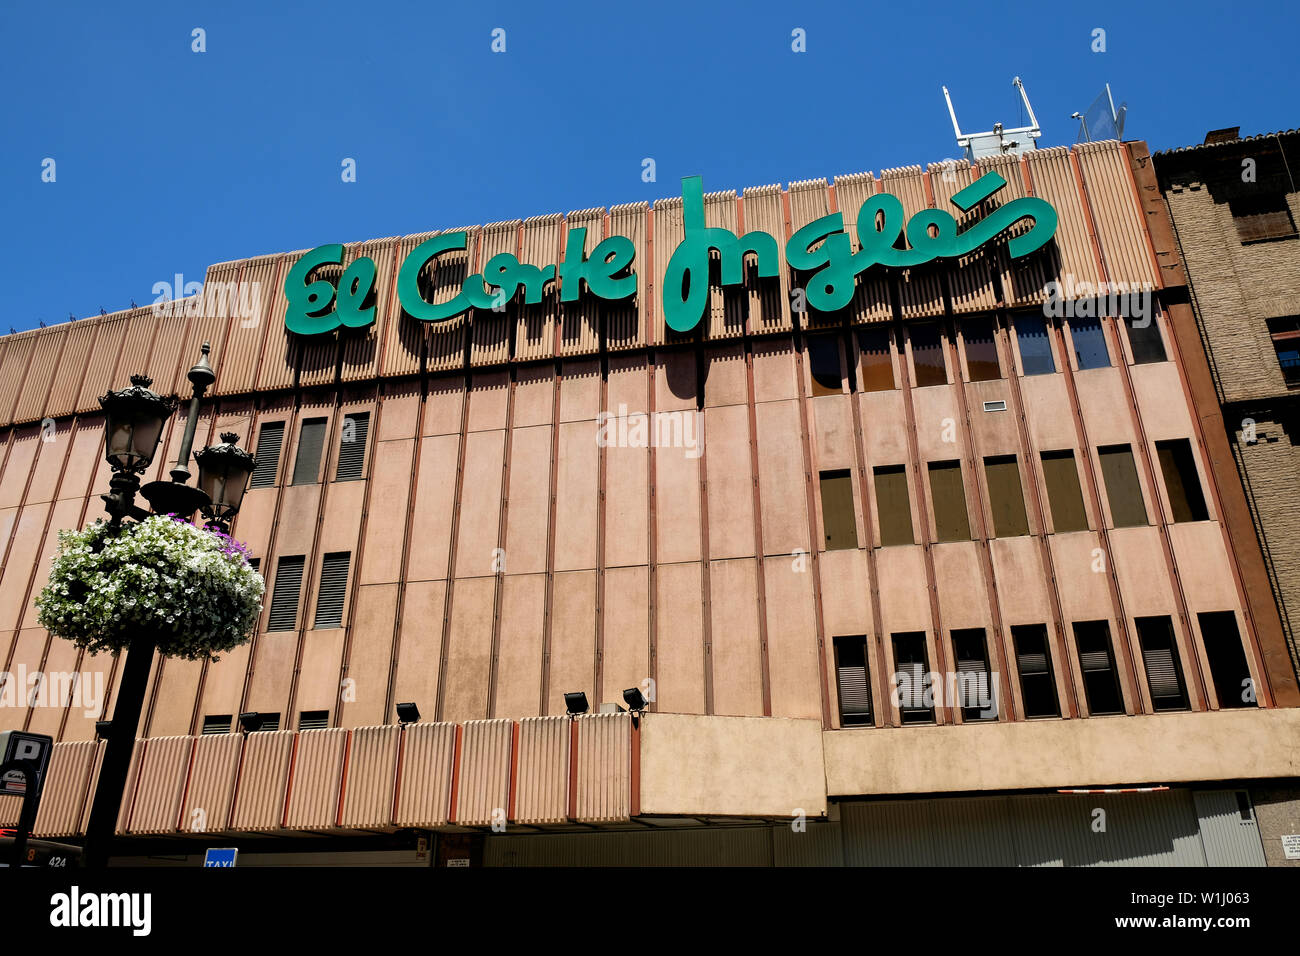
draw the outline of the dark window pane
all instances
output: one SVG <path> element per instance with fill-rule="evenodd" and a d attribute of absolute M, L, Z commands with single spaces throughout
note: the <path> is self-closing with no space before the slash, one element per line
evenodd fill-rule
<path fill-rule="evenodd" d="M 860 353 L 860 362 L 863 391 L 871 391 L 892 390 L 895 386 L 890 344 L 891 335 L 887 328 L 869 328 L 858 330 L 858 341 Z"/>
<path fill-rule="evenodd" d="M 955 660 L 957 703 L 962 709 L 963 721 L 986 720 L 996 720 L 998 716 L 988 659 L 985 632 L 982 628 L 952 630 L 953 651 Z"/>
<path fill-rule="evenodd" d="M 928 658 L 924 632 L 905 632 L 892 635 L 895 668 L 894 683 L 894 694 L 899 706 L 903 724 L 932 722 L 934 718 L 933 709 L 926 700 L 929 678 Z"/>
<path fill-rule="evenodd" d="M 1279 192 L 1265 196 L 1230 199 L 1229 206 L 1241 243 L 1294 236 L 1298 233 L 1285 194 Z"/>
<path fill-rule="evenodd" d="M 1135 620 L 1145 670 L 1154 708 L 1158 711 L 1187 709 L 1187 702 L 1171 620 L 1168 616 L 1140 617 Z"/>
<path fill-rule="evenodd" d="M 967 367 L 970 381 L 979 381 L 997 379 L 1001 377 L 1001 373 L 995 340 L 992 319 L 969 319 L 962 322 L 960 327 L 965 349 Z"/>
<path fill-rule="evenodd" d="M 1104 621 L 1074 622 L 1073 626 L 1083 677 L 1085 694 L 1090 714 L 1094 715 L 1123 713 L 1123 707 L 1110 639 L 1108 623 Z"/>
<path fill-rule="evenodd" d="M 1285 383 L 1289 386 L 1300 385 L 1300 338 L 1293 338 L 1284 340 L 1274 339 L 1273 344 Z"/>
<path fill-rule="evenodd" d="M 1219 707 L 1223 709 L 1258 706 L 1234 611 L 1199 613 L 1198 619 Z"/>
<path fill-rule="evenodd" d="M 1013 625 L 1011 631 L 1016 654 L 1025 715 L 1026 718 L 1059 717 L 1059 707 L 1050 651 L 1047 640 L 1047 630 L 1044 624 L 1030 625 Z"/>
<path fill-rule="evenodd" d="M 1145 317 L 1125 319 L 1134 364 L 1144 364 L 1167 361 L 1167 357 L 1162 340 L 1158 322 L 1153 314 Z"/>
<path fill-rule="evenodd" d="M 1105 340 L 1102 324 L 1099 319 L 1084 319 L 1070 319 L 1069 326 L 1079 369 L 1087 369 L 1109 367 L 1111 363 Z"/>
<path fill-rule="evenodd" d="M 1114 525 L 1116 527 L 1140 526 L 1148 523 L 1140 485 L 1131 449 L 1129 445 L 1102 446 L 1098 449 L 1100 462 Z"/>
<path fill-rule="evenodd" d="M 836 660 L 838 696 L 841 726 L 871 725 L 871 695 L 866 654 L 866 636 L 834 637 L 833 642 Z"/>
<path fill-rule="evenodd" d="M 928 465 L 937 536 L 939 542 L 970 540 L 970 530 L 960 463 L 956 461 L 933 462 Z"/>
<path fill-rule="evenodd" d="M 293 480 L 293 485 L 310 484 L 318 481 L 320 460 L 328 421 L 324 418 L 305 419 L 301 427 Z"/>
<path fill-rule="evenodd" d="M 838 394 L 842 391 L 841 384 L 842 380 L 838 337 L 831 335 L 810 335 L 805 338 L 812 383 L 812 391 L 814 395 Z"/>
<path fill-rule="evenodd" d="M 996 537 L 1008 537 L 1029 534 L 1029 529 L 1016 456 L 998 456 L 984 459 L 991 509 Z"/>
<path fill-rule="evenodd" d="M 249 482 L 250 489 L 274 486 L 282 447 L 285 425 L 283 421 L 266 423 L 260 428 L 255 458 L 255 466 Z"/>
<path fill-rule="evenodd" d="M 874 468 L 874 477 L 878 523 L 882 546 L 914 543 L 906 474 L 903 465 Z"/>
<path fill-rule="evenodd" d="M 1207 520 L 1208 514 L 1190 444 L 1187 439 L 1157 441 L 1157 452 L 1173 516 L 1175 522 Z"/>
<path fill-rule="evenodd" d="M 1015 319 L 1015 330 L 1020 353 L 1022 367 L 1025 375 L 1031 375 L 1053 373 L 1056 369 L 1049 338 L 1047 323 L 1043 318 L 1031 316 L 1020 316 Z"/>
<path fill-rule="evenodd" d="M 938 326 L 932 323 L 919 323 L 909 326 L 909 334 L 915 371 L 915 385 L 920 387 L 947 383 L 947 375 L 943 353 L 942 340 Z"/>
<path fill-rule="evenodd" d="M 1063 532 L 1088 530 L 1088 523 L 1073 452 L 1068 450 L 1041 452 L 1043 467 L 1054 531 Z"/>
<path fill-rule="evenodd" d="M 826 550 L 857 549 L 856 525 L 851 474 L 848 470 L 821 472 L 820 485 Z"/>

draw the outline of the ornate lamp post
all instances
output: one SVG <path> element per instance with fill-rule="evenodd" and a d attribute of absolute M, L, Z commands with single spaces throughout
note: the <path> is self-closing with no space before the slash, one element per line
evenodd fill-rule
<path fill-rule="evenodd" d="M 114 473 L 108 495 L 103 495 L 113 528 L 120 528 L 125 517 L 141 520 L 149 515 L 133 502 L 138 489 L 150 502 L 155 513 L 188 517 L 198 509 L 224 529 L 238 510 L 254 464 L 253 456 L 235 446 L 236 434 L 222 434 L 223 443 L 206 449 L 195 456 L 200 465 L 200 489 L 186 484 L 190 476 L 188 464 L 202 397 L 216 378 L 208 362 L 209 344 L 203 343 L 201 360 L 187 374 L 194 388 L 181 447 L 170 481 L 154 481 L 141 489 L 139 476 L 152 464 L 166 419 L 175 411 L 175 403 L 149 390 L 150 378 L 132 375 L 132 387 L 107 394 L 99 400 L 106 414 L 106 458 Z M 156 644 L 155 634 L 142 631 L 131 639 L 117 693 L 103 761 L 87 827 L 85 859 L 88 866 L 104 866 L 114 833 Z"/>

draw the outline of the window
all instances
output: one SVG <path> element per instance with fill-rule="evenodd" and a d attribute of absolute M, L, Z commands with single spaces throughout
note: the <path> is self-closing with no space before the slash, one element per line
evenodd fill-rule
<path fill-rule="evenodd" d="M 914 543 L 906 474 L 904 465 L 875 467 L 874 478 L 879 532 L 882 546 Z"/>
<path fill-rule="evenodd" d="M 996 537 L 1009 537 L 1029 534 L 1029 530 L 1016 456 L 987 457 L 984 461 L 991 509 Z"/>
<path fill-rule="evenodd" d="M 842 379 L 838 338 L 833 335 L 810 335 L 805 338 L 813 395 L 841 394 L 842 389 Z"/>
<path fill-rule="evenodd" d="M 902 724 L 934 722 L 932 696 L 929 692 L 929 670 L 924 631 L 892 634 L 895 669 L 894 681 L 895 697 L 899 705 Z"/>
<path fill-rule="evenodd" d="M 1171 620 L 1168 616 L 1136 618 L 1135 622 L 1154 709 L 1158 711 L 1187 709 L 1187 702 Z"/>
<path fill-rule="evenodd" d="M 929 462 L 929 475 L 934 512 L 937 540 L 943 542 L 967 540 L 971 538 L 960 461 Z"/>
<path fill-rule="evenodd" d="M 1022 368 L 1025 375 L 1033 375 L 1054 373 L 1056 369 L 1051 347 L 1047 322 L 1043 318 L 1028 315 L 1015 318 L 1015 327 L 1016 337 L 1019 348 Z"/>
<path fill-rule="evenodd" d="M 1058 533 L 1064 532 L 1088 530 L 1088 522 L 1081 491 L 1074 455 L 1071 450 L 1043 451 L 1041 457 L 1054 531 Z"/>
<path fill-rule="evenodd" d="M 1098 452 L 1114 527 L 1142 526 L 1148 523 L 1140 485 L 1131 449 L 1128 445 L 1099 446 Z"/>
<path fill-rule="evenodd" d="M 872 724 L 869 672 L 866 657 L 866 636 L 834 637 L 833 642 L 836 664 L 840 721 L 842 726 L 859 726 Z"/>
<path fill-rule="evenodd" d="M 283 421 L 264 423 L 259 432 L 257 447 L 255 456 L 256 460 L 249 484 L 250 489 L 274 486 L 283 442 L 285 425 Z"/>
<path fill-rule="evenodd" d="M 258 732 L 270 732 L 279 731 L 280 727 L 280 719 L 281 715 L 278 713 L 266 714 L 264 713 L 259 715 L 262 722 Z"/>
<path fill-rule="evenodd" d="M 956 669 L 956 686 L 958 701 L 964 721 L 987 720 L 997 720 L 998 710 L 988 659 L 985 632 L 982 628 L 958 629 L 951 632 Z"/>
<path fill-rule="evenodd" d="M 948 380 L 943 352 L 942 339 L 938 326 L 933 323 L 920 323 L 909 326 L 909 335 L 913 360 L 915 380 L 914 384 L 918 387 L 946 384 Z"/>
<path fill-rule="evenodd" d="M 333 628 L 341 626 L 344 602 L 346 595 L 350 552 L 337 552 L 324 554 L 314 621 L 314 628 Z"/>
<path fill-rule="evenodd" d="M 1108 367 L 1111 365 L 1101 321 L 1097 319 L 1082 318 L 1070 320 L 1069 326 L 1077 363 L 1079 370 Z"/>
<path fill-rule="evenodd" d="M 231 732 L 233 715 L 229 714 L 222 715 L 206 715 L 204 719 L 201 733 L 204 735 L 227 734 Z"/>
<path fill-rule="evenodd" d="M 256 572 L 260 572 L 260 557 L 252 557 L 247 559 L 250 567 Z"/>
<path fill-rule="evenodd" d="M 1159 460 L 1174 521 L 1178 522 L 1207 520 L 1208 514 L 1189 440 L 1180 439 L 1156 442 L 1157 454 Z"/>
<path fill-rule="evenodd" d="M 987 318 L 966 320 L 961 323 L 961 333 L 965 348 L 967 368 L 970 382 L 1002 378 L 995 339 L 993 321 Z"/>
<path fill-rule="evenodd" d="M 325 418 L 306 419 L 300 428 L 299 442 L 292 484 L 296 485 L 317 483 L 319 475 L 319 467 L 327 423 Z"/>
<path fill-rule="evenodd" d="M 1285 383 L 1289 387 L 1300 387 L 1300 318 L 1296 317 L 1269 320 L 1268 325 L 1272 342 Z"/>
<path fill-rule="evenodd" d="M 328 728 L 329 712 L 325 710 L 320 711 L 305 711 L 300 713 L 299 726 L 300 731 L 320 729 Z"/>
<path fill-rule="evenodd" d="M 1059 706 L 1047 636 L 1047 627 L 1042 624 L 1028 625 L 1012 625 L 1011 632 L 1017 660 L 1024 713 L 1026 718 L 1059 717 Z"/>
<path fill-rule="evenodd" d="M 303 555 L 283 556 L 278 561 L 276 572 L 267 631 L 280 631 L 293 630 L 295 627 L 305 559 Z"/>
<path fill-rule="evenodd" d="M 863 391 L 873 391 L 892 390 L 895 386 L 890 344 L 890 331 L 886 328 L 867 328 L 858 330 L 857 336 L 860 354 L 860 364 Z"/>
<path fill-rule="evenodd" d="M 1219 707 L 1223 709 L 1257 706 L 1252 680 L 1234 613 L 1229 611 L 1199 613 L 1198 620 Z"/>
<path fill-rule="evenodd" d="M 1129 343 L 1134 364 L 1146 364 L 1166 361 L 1167 357 L 1156 316 L 1152 314 L 1145 317 L 1124 319 L 1128 334 Z"/>
<path fill-rule="evenodd" d="M 1230 200 L 1229 206 L 1239 238 L 1243 244 L 1265 240 L 1292 237 L 1298 233 L 1284 193 L 1256 197 L 1246 197 Z"/>
<path fill-rule="evenodd" d="M 1090 715 L 1118 714 L 1124 711 L 1111 645 L 1107 621 L 1074 622 L 1073 627 L 1082 672 L 1086 699 Z"/>
<path fill-rule="evenodd" d="M 342 425 L 336 480 L 341 481 L 362 479 L 364 475 L 364 467 L 370 412 L 359 412 L 345 415 Z"/>

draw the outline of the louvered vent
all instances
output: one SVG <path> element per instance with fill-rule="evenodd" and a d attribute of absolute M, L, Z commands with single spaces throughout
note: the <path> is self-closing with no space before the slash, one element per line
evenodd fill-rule
<path fill-rule="evenodd" d="M 249 488 L 260 488 L 274 486 L 283 443 L 285 422 L 267 422 L 260 429 L 256 453 L 256 462 L 249 484 Z"/>
<path fill-rule="evenodd" d="M 344 417 L 341 434 L 336 481 L 363 479 L 363 474 L 369 422 L 369 412 L 350 414 Z"/>
<path fill-rule="evenodd" d="M 1048 670 L 1047 656 L 1045 652 L 1026 652 L 1018 655 L 1019 671 L 1023 675 L 1047 674 Z"/>
<path fill-rule="evenodd" d="M 228 714 L 224 715 L 209 715 L 205 716 L 202 730 L 202 735 L 221 734 L 226 734 L 231 731 L 232 721 L 232 715 Z"/>
<path fill-rule="evenodd" d="M 1143 649 L 1143 658 L 1151 691 L 1153 698 L 1181 698 L 1178 676 L 1170 647 Z"/>
<path fill-rule="evenodd" d="M 838 674 L 842 715 L 846 717 L 857 716 L 870 717 L 871 709 L 866 667 L 862 665 L 841 665 L 838 670 Z"/>
<path fill-rule="evenodd" d="M 1108 651 L 1104 649 L 1080 652 L 1080 665 L 1083 672 L 1102 672 L 1110 670 L 1110 661 Z"/>
<path fill-rule="evenodd" d="M 317 483 L 320 462 L 327 422 L 325 418 L 315 418 L 304 421 L 301 429 L 293 479 L 293 485 Z"/>
<path fill-rule="evenodd" d="M 280 730 L 280 713 L 262 714 L 262 723 L 259 729 L 262 732 L 272 732 Z"/>
<path fill-rule="evenodd" d="M 277 567 L 267 631 L 278 631 L 293 630 L 295 626 L 304 567 L 305 555 L 280 557 Z"/>
<path fill-rule="evenodd" d="M 327 628 L 341 626 L 351 552 L 328 553 L 324 556 L 314 623 L 315 628 Z"/>
<path fill-rule="evenodd" d="M 299 730 L 302 731 L 320 729 L 324 729 L 328 727 L 329 711 L 310 711 L 300 713 Z"/>

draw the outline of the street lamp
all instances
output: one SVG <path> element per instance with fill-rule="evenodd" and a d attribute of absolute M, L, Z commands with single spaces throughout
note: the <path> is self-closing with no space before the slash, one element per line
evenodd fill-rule
<path fill-rule="evenodd" d="M 237 445 L 239 437 L 236 433 L 221 433 L 222 443 L 208 447 L 195 454 L 194 458 L 199 467 L 198 486 L 208 499 L 207 505 L 200 505 L 204 517 L 228 534 L 230 519 L 238 512 L 255 464 L 255 457 Z"/>
<path fill-rule="evenodd" d="M 184 436 L 170 481 L 154 481 L 140 489 L 139 476 L 152 464 L 166 419 L 175 411 L 175 402 L 150 391 L 151 379 L 132 375 L 132 387 L 107 394 L 99 400 L 106 414 L 105 431 L 106 458 L 114 473 L 108 495 L 103 495 L 113 528 L 120 529 L 124 516 L 142 520 L 149 514 L 133 502 L 138 489 L 149 501 L 155 513 L 190 517 L 197 509 L 224 529 L 239 509 L 254 463 L 253 456 L 235 446 L 238 436 L 232 433 L 222 434 L 223 444 L 207 448 L 195 456 L 200 468 L 199 488 L 188 485 L 188 465 L 202 397 L 216 379 L 208 362 L 209 344 L 203 343 L 201 359 L 188 373 L 193 390 Z M 85 859 L 88 866 L 105 866 L 121 804 L 156 644 L 155 635 L 143 629 L 129 644 L 111 720 L 96 723 L 97 732 L 107 741 L 87 828 Z"/>

